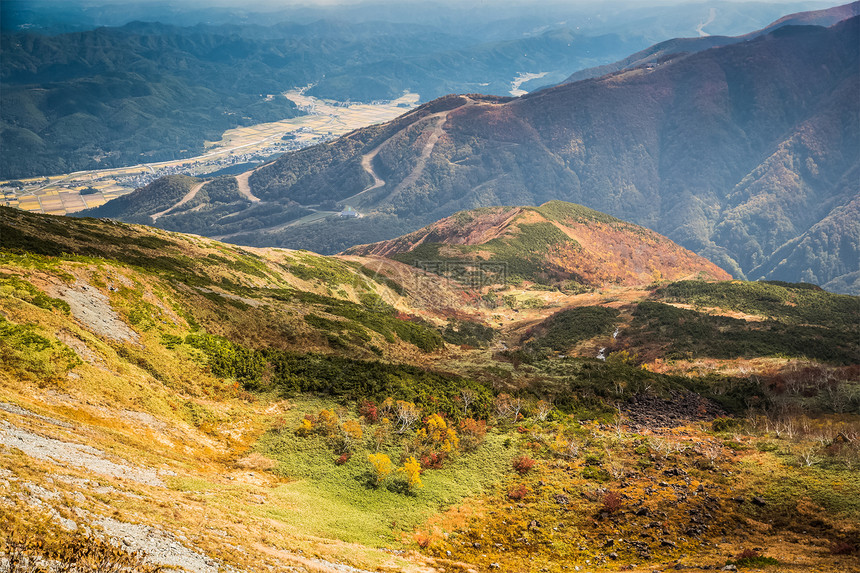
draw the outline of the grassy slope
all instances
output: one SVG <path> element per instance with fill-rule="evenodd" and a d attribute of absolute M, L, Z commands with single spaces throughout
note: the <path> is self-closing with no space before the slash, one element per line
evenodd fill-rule
<path fill-rule="evenodd" d="M 712 264 L 651 231 L 579 205 L 558 201 L 552 201 L 535 208 L 488 208 L 460 212 L 420 230 L 397 239 L 347 249 L 348 253 L 381 254 L 406 263 L 436 261 L 491 261 L 505 264 L 508 279 L 518 281 L 523 279 L 546 284 L 558 284 L 568 280 L 591 286 L 613 283 L 629 285 L 640 284 L 656 279 L 674 280 L 699 274 L 708 278 L 729 278 L 724 272 Z"/>
<path fill-rule="evenodd" d="M 773 358 L 751 376 L 713 368 L 708 376 L 661 375 L 616 352 L 605 364 L 590 358 L 559 359 L 500 353 L 498 347 L 448 347 L 427 353 L 399 337 L 372 330 L 373 318 L 405 322 L 391 314 L 373 312 L 372 295 L 442 326 L 452 306 L 468 304 L 451 285 L 426 276 L 410 282 L 408 266 L 384 263 L 402 275 L 362 273 L 355 259 L 330 259 L 307 253 L 245 250 L 204 239 L 128 225 L 31 215 L 2 209 L 3 267 L 0 283 L 1 400 L 76 425 L 74 430 L 3 410 L 0 418 L 16 426 L 65 441 L 81 441 L 132 464 L 176 473 L 161 474 L 167 488 L 152 487 L 26 457 L 15 449 L 2 449 L 2 465 L 23 480 L 61 492 L 71 505 L 128 522 L 166 525 L 212 556 L 251 570 L 301 563 L 298 551 L 371 569 L 452 568 L 446 552 L 484 572 L 494 562 L 513 570 L 557 569 L 561 563 L 592 561 L 609 570 L 671 560 L 720 565 L 751 543 L 785 562 L 839 571 L 852 557 L 828 556 L 828 543 L 853 543 L 858 531 L 853 449 L 833 453 L 820 448 L 838 433 L 856 431 L 856 416 L 774 417 L 768 406 L 781 404 L 783 415 L 800 405 L 809 413 L 827 411 L 828 388 L 846 391 L 849 411 L 857 408 L 853 370 L 805 363 L 815 371 L 794 387 L 790 375 L 798 360 Z M 505 393 L 524 397 L 523 418 L 516 422 L 486 408 L 492 428 L 483 445 L 421 475 L 425 488 L 404 495 L 396 477 L 379 489 L 368 487 L 366 458 L 379 425 L 364 421 L 364 434 L 346 465 L 335 465 L 336 443 L 320 436 L 299 437 L 294 431 L 304 415 L 331 407 L 343 419 L 358 419 L 357 404 L 344 390 L 366 373 L 389 382 L 376 397 L 405 387 L 428 414 L 467 385 L 491 395 Z M 681 282 L 653 292 L 616 289 L 575 295 L 510 287 L 501 291 L 566 306 L 616 308 L 622 329 L 632 323 L 632 306 L 644 296 L 697 307 L 701 313 L 766 313 L 789 324 L 817 315 L 822 325 L 843 333 L 852 320 L 839 305 L 857 301 L 795 286 Z M 637 394 L 674 398 L 692 389 L 744 411 L 744 399 L 755 393 L 766 399 L 756 417 L 719 434 L 702 425 L 650 434 L 630 422 L 619 430 L 585 420 L 614 421 L 614 406 Z M 315 348 L 323 357 L 289 354 L 292 374 L 307 360 L 322 366 L 302 375 L 332 389 L 321 393 L 297 393 L 281 385 L 277 368 L 246 378 L 235 366 L 253 367 L 260 351 L 285 352 Z M 494 325 L 503 325 L 498 336 L 505 340 L 559 308 L 545 305 L 528 308 L 463 308 Z M 99 300 L 98 292 L 109 302 L 101 316 L 117 315 L 114 333 L 134 333 L 129 341 L 111 340 L 75 307 L 75 300 Z M 69 536 L 20 506 L 18 531 L 51 531 L 60 544 Z M 397 466 L 414 437 L 391 435 L 382 446 Z M 624 492 L 621 509 L 601 518 L 602 489 Z M 708 529 L 694 535 L 685 530 L 695 507 L 712 514 Z M 823 518 L 804 534 L 791 517 L 797 508 Z M 312 326 L 304 317 L 310 313 L 345 325 L 339 334 Z M 98 492 L 48 475 L 93 479 L 115 489 Z M 537 460 L 534 470 L 522 476 L 513 471 L 510 459 L 521 454 Z M 443 365 L 449 373 L 438 379 L 398 364 Z M 204 331 L 213 335 L 222 351 L 212 352 L 196 342 Z M 555 397 L 556 407 L 542 420 L 536 398 Z M 373 344 L 391 364 L 377 377 Z M 612 560 L 604 543 L 608 537 L 637 543 L 619 545 Z M 601 327 L 596 337 L 574 345 L 602 344 L 610 331 Z M 639 499 L 657 515 L 636 517 Z M 377 548 L 422 551 L 398 557 Z M 360 320 L 344 317 L 344 308 L 364 311 Z M 813 448 L 813 467 L 802 465 L 807 448 Z M 431 299 L 421 289 L 448 293 L 447 298 Z M 66 504 L 59 506 L 61 515 L 79 520 Z M 349 339 L 360 327 L 372 340 Z M 717 363 L 719 369 L 735 367 L 732 357 Z M 750 503 L 752 495 L 764 496 L 766 507 Z M 29 491 L 18 483 L 6 486 L 11 493 Z M 519 501 L 509 495 L 523 485 L 526 491 Z M 654 522 L 671 524 L 664 530 L 645 527 Z M 675 467 L 690 476 L 666 476 Z M 425 390 L 441 400 L 419 399 Z M 700 482 L 708 496 L 695 496 Z M 439 302 L 421 308 L 416 300 Z M 690 501 L 673 501 L 682 491 Z M 743 505 L 728 499 L 744 495 Z"/>

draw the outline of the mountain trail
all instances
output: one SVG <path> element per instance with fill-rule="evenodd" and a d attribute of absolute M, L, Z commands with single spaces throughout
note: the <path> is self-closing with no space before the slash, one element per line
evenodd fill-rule
<path fill-rule="evenodd" d="M 195 184 L 181 200 L 172 206 L 165 210 L 154 214 L 150 216 L 154 224 L 158 218 L 178 208 L 192 200 L 207 182 L 200 182 L 202 183 Z"/>
<path fill-rule="evenodd" d="M 249 177 L 257 170 L 254 169 L 235 176 L 239 188 L 239 192 L 251 202 L 260 202 L 261 200 L 252 193 L 249 183 Z"/>
<path fill-rule="evenodd" d="M 68 442 L 42 436 L 15 426 L 5 421 L 0 421 L 0 445 L 10 448 L 16 448 L 32 458 L 57 464 L 63 466 L 71 466 L 85 469 L 94 473 L 107 476 L 127 479 L 144 485 L 165 487 L 156 470 L 137 467 L 122 463 L 116 463 L 107 459 L 105 452 L 87 445 Z"/>
<path fill-rule="evenodd" d="M 438 140 L 444 132 L 444 125 L 450 113 L 457 110 L 478 104 L 473 99 L 466 97 L 466 103 L 456 108 L 428 115 L 419 121 L 432 120 L 437 121 L 423 149 L 416 165 L 412 172 L 396 186 L 392 193 L 405 185 L 414 183 L 422 173 L 428 159 Z M 382 187 L 387 183 L 376 172 L 373 167 L 373 161 L 383 147 L 391 141 L 390 137 L 368 153 L 362 156 L 361 161 L 362 168 L 373 178 L 374 183 L 353 196 L 345 198 L 342 202 L 353 200 L 365 193 Z"/>
<path fill-rule="evenodd" d="M 373 167 L 372 163 L 376 156 L 382 148 L 385 145 L 391 140 L 388 139 L 375 148 L 369 153 L 362 156 L 361 161 L 362 168 L 373 177 L 374 183 L 357 194 L 347 199 L 347 200 L 355 198 L 364 193 L 381 187 L 385 185 L 385 181 L 377 175 Z"/>
<path fill-rule="evenodd" d="M 444 134 L 444 130 L 443 126 L 447 119 L 447 114 L 443 117 L 439 117 L 424 146 L 417 162 L 412 172 L 397 185 L 392 193 L 395 193 L 401 189 L 415 183 L 423 172 L 428 159 L 440 137 Z"/>
<path fill-rule="evenodd" d="M 707 37 L 711 35 L 704 31 L 704 27 L 710 25 L 714 21 L 716 16 L 716 12 L 715 8 L 711 7 L 709 13 L 708 19 L 702 22 L 696 27 L 696 31 L 699 37 Z"/>

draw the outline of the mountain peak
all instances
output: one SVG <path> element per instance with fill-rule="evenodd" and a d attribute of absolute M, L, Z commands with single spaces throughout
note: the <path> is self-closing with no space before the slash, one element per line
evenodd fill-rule
<path fill-rule="evenodd" d="M 458 212 L 419 230 L 395 239 L 351 248 L 344 253 L 383 256 L 420 266 L 433 262 L 500 263 L 505 265 L 508 279 L 530 281 L 542 284 L 553 284 L 570 281 L 594 287 L 610 284 L 637 285 L 650 283 L 657 279 L 675 280 L 692 276 L 713 279 L 726 279 L 730 276 L 715 265 L 652 231 L 580 205 L 554 200 L 537 207 L 490 207 Z"/>

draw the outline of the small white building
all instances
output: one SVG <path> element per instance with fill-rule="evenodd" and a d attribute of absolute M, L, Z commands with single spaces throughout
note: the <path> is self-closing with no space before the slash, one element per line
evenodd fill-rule
<path fill-rule="evenodd" d="M 346 206 L 338 215 L 342 218 L 356 218 L 360 217 L 360 214 L 350 206 Z"/>

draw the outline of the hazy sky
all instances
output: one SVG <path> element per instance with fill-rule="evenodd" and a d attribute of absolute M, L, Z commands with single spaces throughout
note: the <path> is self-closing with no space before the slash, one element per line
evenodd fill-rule
<path fill-rule="evenodd" d="M 57 32 L 79 30 L 100 26 L 119 26 L 135 20 L 156 21 L 183 26 L 192 26 L 198 24 L 254 23 L 264 25 L 287 21 L 309 23 L 320 19 L 341 18 L 346 21 L 363 22 L 376 20 L 444 26 L 446 22 L 462 25 L 472 22 L 515 21 L 519 19 L 530 22 L 542 19 L 544 25 L 556 25 L 575 18 L 592 17 L 605 20 L 606 27 L 628 8 L 641 17 L 659 17 L 671 21 L 675 15 L 666 12 L 666 6 L 681 4 L 698 4 L 704 10 L 730 5 L 732 10 L 721 9 L 722 15 L 732 12 L 736 21 L 745 15 L 750 17 L 750 29 L 755 29 L 753 24 L 788 13 L 837 5 L 844 2 L 819 0 L 475 0 L 139 0 L 0 0 L 0 25 L 5 29 L 39 29 Z M 642 13 L 650 7 L 663 7 L 661 16 Z M 725 18 L 719 18 L 713 29 L 725 24 Z M 694 30 L 673 30 L 677 34 L 688 34 Z M 744 4 L 749 5 L 749 10 L 737 8 Z"/>
<path fill-rule="evenodd" d="M 718 0 L 718 2 L 706 2 L 706 0 L 428 0 L 256 0 L 252 3 L 245 0 L 0 0 L 3 5 L 12 5 L 34 9 L 39 9 L 47 6 L 56 7 L 60 6 L 89 8 L 116 5 L 134 5 L 151 4 L 181 8 L 234 7 L 249 11 L 305 6 L 322 6 L 368 4 L 388 4 L 401 5 L 413 3 L 429 4 L 454 4 L 462 6 L 480 6 L 489 7 L 501 5 L 546 6 L 550 5 L 594 7 L 630 4 L 636 4 L 642 6 L 676 4 L 715 4 L 720 2 L 749 3 L 788 3 L 783 0 Z M 820 0 L 820 4 L 837 5 L 848 2 Z"/>

